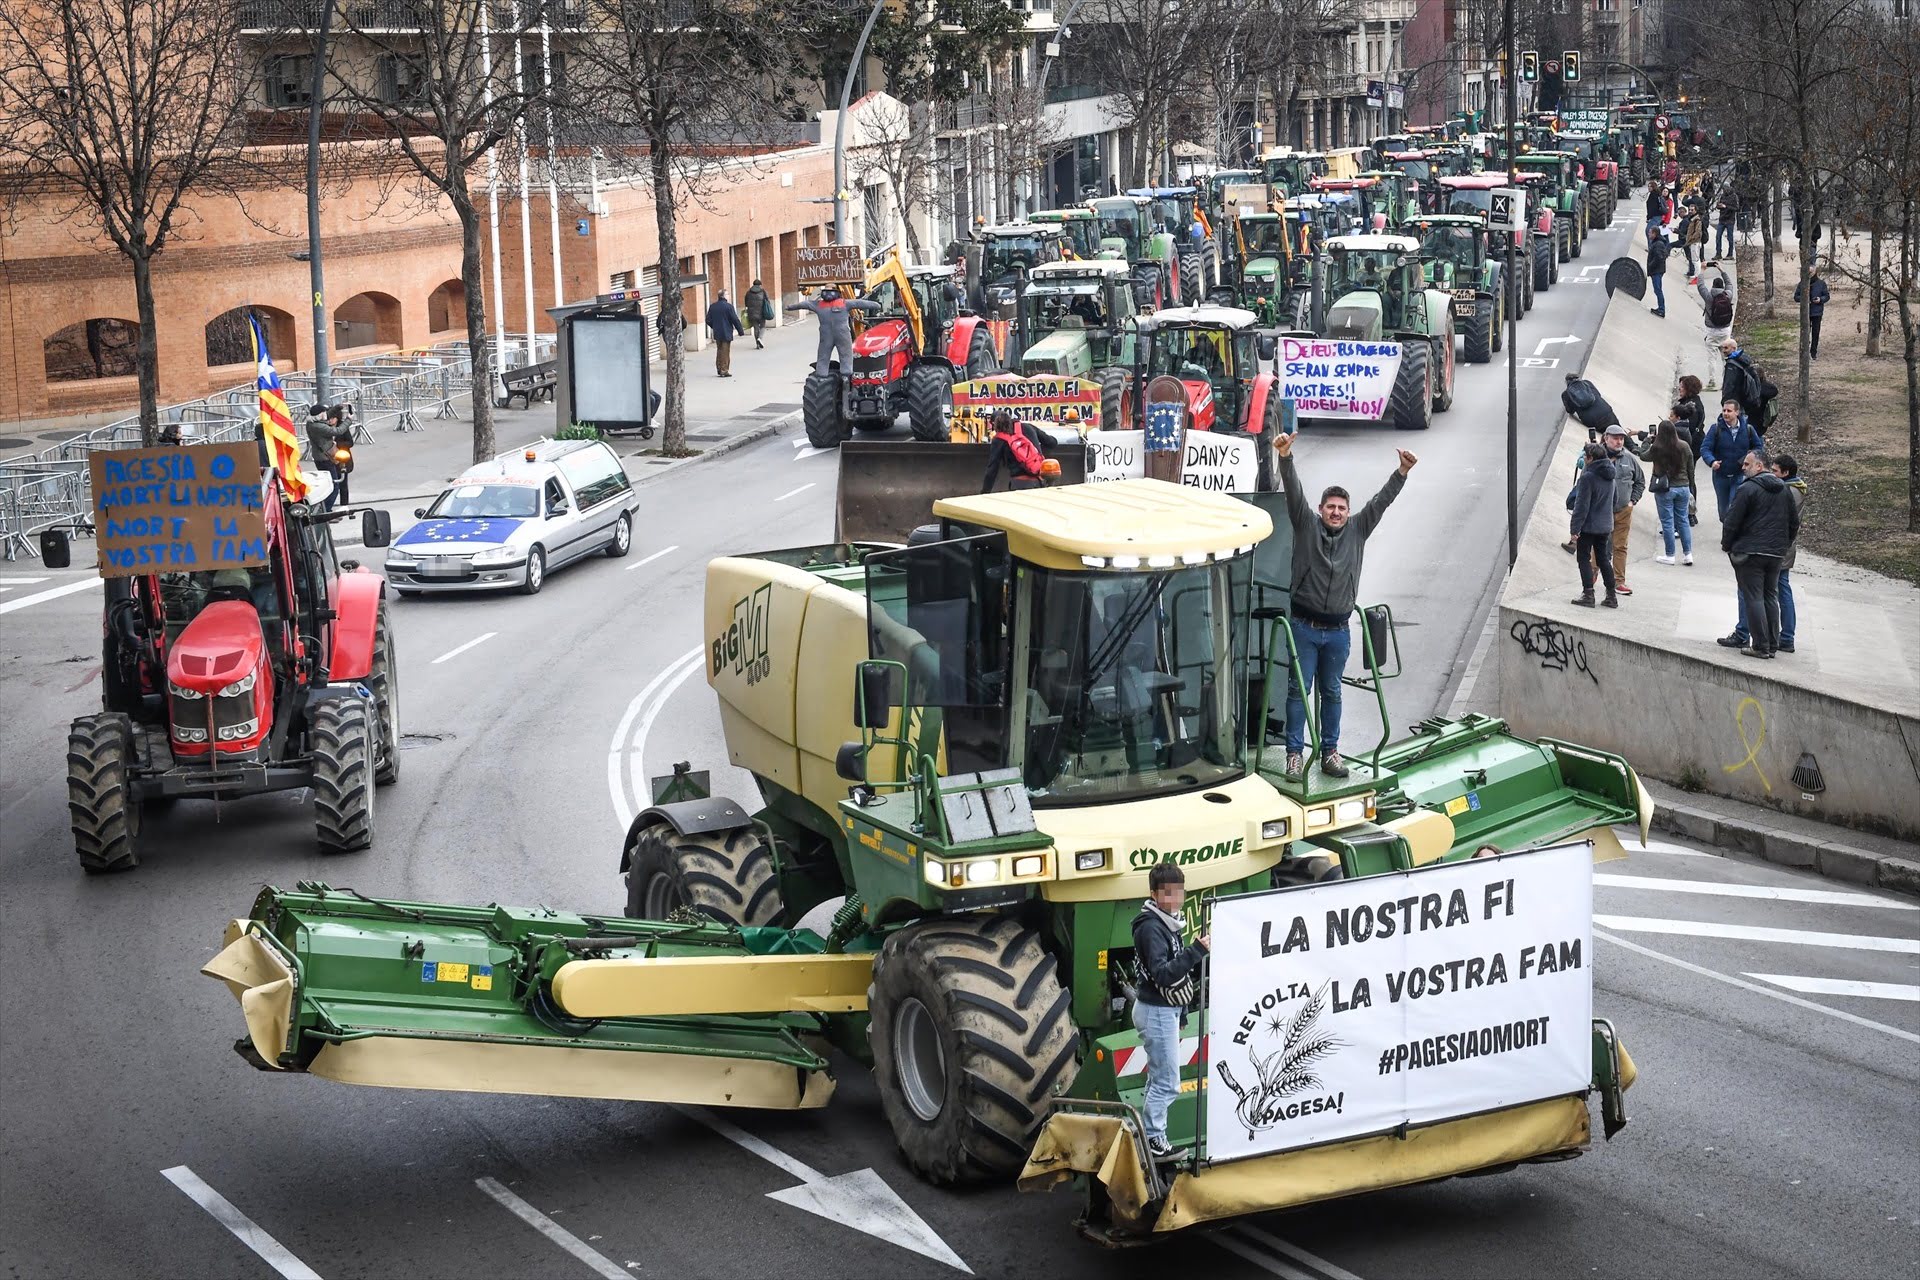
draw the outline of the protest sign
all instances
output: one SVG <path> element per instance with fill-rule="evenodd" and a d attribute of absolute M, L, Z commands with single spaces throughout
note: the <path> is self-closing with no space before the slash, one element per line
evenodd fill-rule
<path fill-rule="evenodd" d="M 1098 425 L 1101 392 L 1099 383 L 1074 377 L 1043 376 L 1027 377 L 1003 374 L 959 383 L 954 389 L 954 412 L 956 419 L 987 418 L 998 409 L 1008 409 L 1025 421 L 1063 423 L 1085 430 Z"/>
<path fill-rule="evenodd" d="M 1383 418 L 1401 361 L 1402 348 L 1400 343 L 1309 339 L 1282 337 L 1279 372 L 1282 395 L 1294 402 L 1300 417 L 1375 420 Z"/>
<path fill-rule="evenodd" d="M 1254 492 L 1257 487 L 1257 443 L 1252 437 L 1236 434 L 1189 431 L 1185 438 L 1180 482 L 1188 486 L 1211 491 L 1234 493 Z M 1146 476 L 1146 434 L 1141 431 L 1104 431 L 1090 432 L 1086 438 L 1086 480 L 1090 483 Z"/>
<path fill-rule="evenodd" d="M 92 452 L 89 457 L 101 575 L 128 576 L 166 571 L 185 572 L 241 567 L 268 562 L 259 445 L 248 442 Z"/>
<path fill-rule="evenodd" d="M 1214 901 L 1211 914 L 1205 1155 L 1216 1162 L 1268 1154 L 1584 1092 L 1592 1080 L 1591 850 L 1584 843 Z"/>
<path fill-rule="evenodd" d="M 795 251 L 795 284 L 801 288 L 828 285 L 859 285 L 865 282 L 867 273 L 863 251 L 858 245 L 799 246 Z"/>

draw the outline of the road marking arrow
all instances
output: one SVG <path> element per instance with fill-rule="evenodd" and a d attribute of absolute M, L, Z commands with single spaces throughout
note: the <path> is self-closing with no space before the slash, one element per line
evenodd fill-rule
<path fill-rule="evenodd" d="M 1554 337 L 1544 338 L 1540 340 L 1533 355 L 1538 356 L 1543 355 L 1548 347 L 1553 345 L 1578 343 L 1583 340 L 1576 335 L 1569 334 L 1563 337 Z"/>
<path fill-rule="evenodd" d="M 870 1168 L 828 1176 L 700 1107 L 681 1106 L 676 1109 L 762 1159 L 802 1180 L 800 1186 L 768 1193 L 768 1197 L 900 1246 L 971 1275 L 971 1270 L 919 1216 Z"/>
<path fill-rule="evenodd" d="M 1580 268 L 1580 275 L 1585 276 L 1597 272 L 1604 272 L 1610 269 L 1610 264 L 1604 264 L 1602 265 L 1587 265 Z"/>

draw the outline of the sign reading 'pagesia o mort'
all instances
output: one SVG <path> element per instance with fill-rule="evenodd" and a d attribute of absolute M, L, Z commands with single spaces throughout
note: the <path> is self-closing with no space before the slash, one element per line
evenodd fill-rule
<path fill-rule="evenodd" d="M 1294 403 L 1301 417 L 1379 420 L 1385 416 L 1388 399 L 1399 370 L 1402 348 L 1398 342 L 1376 342 L 1282 338 L 1279 365 L 1282 394 Z"/>
<path fill-rule="evenodd" d="M 1584 843 L 1268 893 L 1216 899 L 1211 912 L 1205 1155 L 1216 1162 L 1279 1152 L 1584 1092 L 1592 1081 L 1591 849 Z"/>
<path fill-rule="evenodd" d="M 261 467 L 256 442 L 95 451 L 89 457 L 101 575 L 130 576 L 149 573 L 206 571 L 264 563 L 268 560 Z"/>

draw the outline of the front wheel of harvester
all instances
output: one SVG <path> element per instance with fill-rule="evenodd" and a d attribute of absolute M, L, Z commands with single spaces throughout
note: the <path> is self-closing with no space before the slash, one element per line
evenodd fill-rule
<path fill-rule="evenodd" d="M 804 430 L 810 445 L 818 450 L 837 448 L 843 437 L 841 418 L 841 398 L 839 380 L 835 375 L 815 372 L 808 375 L 803 386 L 802 414 Z"/>
<path fill-rule="evenodd" d="M 947 368 L 939 363 L 916 364 L 907 371 L 906 401 L 909 427 L 914 439 L 929 442 L 947 442 L 951 437 L 953 388 Z"/>
<path fill-rule="evenodd" d="M 1536 238 L 1533 243 L 1533 278 L 1535 287 L 1538 292 L 1550 291 L 1555 281 L 1555 249 L 1553 240 L 1545 238 Z"/>
<path fill-rule="evenodd" d="M 1076 1035 L 1055 959 L 1042 948 L 1039 935 L 1011 920 L 974 917 L 936 920 L 891 933 L 876 959 L 869 994 L 874 1069 L 882 1106 L 900 1149 L 918 1174 L 939 1186 L 1005 1179 L 1020 1168 L 1057 1091 L 1070 1081 L 1076 1056 Z"/>
<path fill-rule="evenodd" d="M 139 864 L 137 840 L 141 823 L 141 807 L 130 800 L 133 732 L 131 719 L 124 714 L 102 713 L 76 718 L 70 725 L 67 760 L 70 824 L 79 861 L 85 872 L 96 874 L 133 869 Z"/>
<path fill-rule="evenodd" d="M 1469 363 L 1483 364 L 1491 361 L 1496 320 L 1494 303 L 1490 298 L 1477 301 L 1474 315 L 1467 323 L 1464 333 L 1464 359 Z"/>
<path fill-rule="evenodd" d="M 367 701 L 356 697 L 339 697 L 320 703 L 312 712 L 310 730 L 315 823 L 320 853 L 337 854 L 367 849 L 373 841 L 375 733 Z"/>
<path fill-rule="evenodd" d="M 1430 349 L 1424 342 L 1410 341 L 1403 344 L 1401 362 L 1389 400 L 1388 415 L 1394 427 L 1400 430 L 1427 430 L 1432 424 L 1432 402 Z"/>
<path fill-rule="evenodd" d="M 386 605 L 382 601 L 377 610 L 374 648 L 370 672 L 375 704 L 378 765 L 375 776 L 377 785 L 388 785 L 396 781 L 400 767 L 398 756 L 399 731 L 398 726 L 398 668 L 394 648 L 393 634 Z"/>
<path fill-rule="evenodd" d="M 749 827 L 680 836 L 664 822 L 640 828 L 628 845 L 627 916 L 634 919 L 665 919 L 676 908 L 689 908 L 727 924 L 764 927 L 778 923 L 784 908 L 769 847 L 756 829 Z"/>

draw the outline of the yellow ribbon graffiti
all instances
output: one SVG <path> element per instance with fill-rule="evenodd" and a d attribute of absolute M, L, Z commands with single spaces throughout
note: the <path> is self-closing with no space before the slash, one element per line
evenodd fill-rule
<path fill-rule="evenodd" d="M 1766 718 L 1764 708 L 1755 698 L 1749 696 L 1743 698 L 1737 706 L 1735 719 L 1742 746 L 1746 748 L 1746 756 L 1737 763 L 1723 766 L 1723 771 L 1731 775 L 1751 765 L 1767 794 L 1771 795 L 1771 784 L 1761 767 L 1756 754 L 1766 740 Z M 1755 712 L 1759 723 L 1756 735 L 1750 738 L 1746 718 L 1749 707 Z"/>

